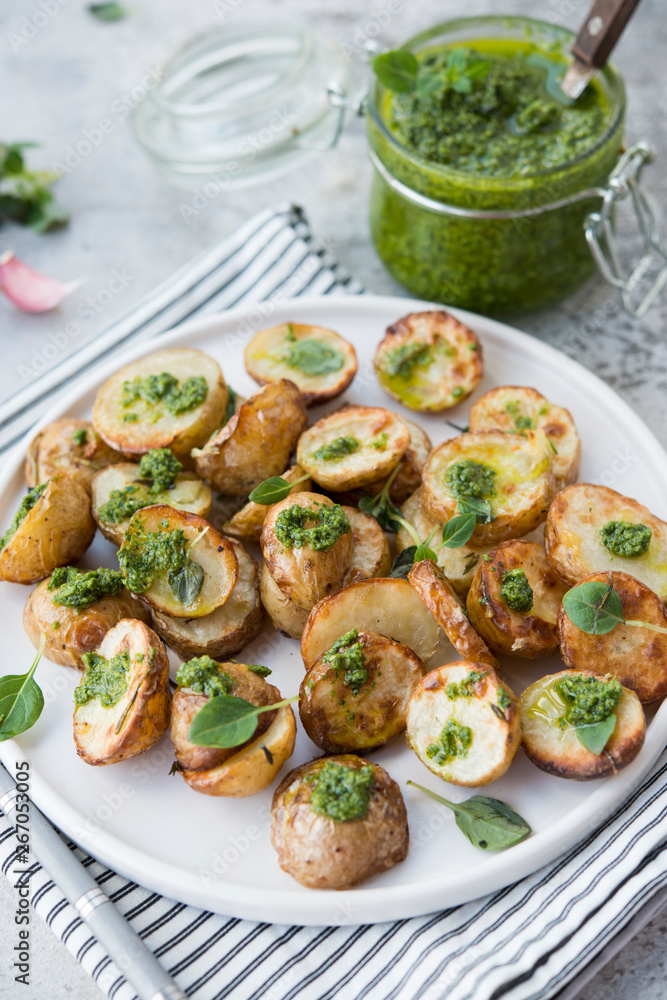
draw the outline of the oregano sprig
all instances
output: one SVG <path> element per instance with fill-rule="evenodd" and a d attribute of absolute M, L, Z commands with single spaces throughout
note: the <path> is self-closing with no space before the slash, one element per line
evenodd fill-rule
<path fill-rule="evenodd" d="M 471 58 L 461 47 L 450 51 L 445 67 L 439 71 L 425 70 L 420 73 L 420 65 L 414 54 L 403 49 L 389 51 L 376 56 L 370 61 L 373 71 L 383 85 L 388 89 L 396 93 L 407 93 L 416 91 L 418 97 L 422 98 L 441 94 L 449 90 L 468 95 L 473 89 L 473 81 L 484 78 L 488 73 L 492 65 L 490 60 Z"/>
<path fill-rule="evenodd" d="M 456 824 L 473 845 L 483 850 L 497 850 L 506 848 L 525 840 L 533 832 L 527 822 L 507 804 L 497 799 L 479 795 L 475 795 L 460 803 L 453 803 L 415 782 L 408 780 L 407 784 L 417 788 L 436 801 L 454 811 Z"/>
<path fill-rule="evenodd" d="M 271 505 L 279 502 L 286 498 L 294 487 L 303 482 L 309 478 L 309 474 L 307 473 L 290 483 L 282 477 L 278 476 L 269 477 L 257 486 L 249 495 L 249 500 L 260 505 Z"/>
<path fill-rule="evenodd" d="M 614 587 L 611 572 L 608 584 L 598 581 L 589 581 L 578 585 L 566 592 L 562 602 L 565 613 L 574 626 L 587 634 L 602 635 L 609 633 L 620 624 L 645 628 L 667 635 L 667 628 L 640 620 L 625 619 L 621 599 Z"/>
<path fill-rule="evenodd" d="M 263 713 L 276 710 L 298 700 L 298 695 L 269 705 L 257 706 L 241 698 L 222 694 L 210 699 L 195 715 L 189 727 L 188 738 L 191 742 L 199 746 L 222 748 L 230 748 L 243 744 L 253 737 L 258 725 L 258 716 Z"/>

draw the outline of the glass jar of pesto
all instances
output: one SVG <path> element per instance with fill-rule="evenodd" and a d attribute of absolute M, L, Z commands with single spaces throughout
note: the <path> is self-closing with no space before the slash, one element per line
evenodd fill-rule
<path fill-rule="evenodd" d="M 376 78 L 369 94 L 367 121 L 374 172 L 370 212 L 372 238 L 383 263 L 398 281 L 417 296 L 489 314 L 505 314 L 536 309 L 562 299 L 585 281 L 596 268 L 583 226 L 587 215 L 600 209 L 607 182 L 623 146 L 625 95 L 622 80 L 611 64 L 599 72 L 575 106 L 562 96 L 557 83 L 566 69 L 573 34 L 565 29 L 529 18 L 493 16 L 453 20 L 411 38 L 401 50 L 415 54 L 418 70 L 412 91 L 400 93 L 389 90 Z"/>

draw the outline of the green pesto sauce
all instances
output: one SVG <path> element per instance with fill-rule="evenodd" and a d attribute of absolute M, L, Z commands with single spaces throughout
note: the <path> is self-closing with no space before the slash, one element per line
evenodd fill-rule
<path fill-rule="evenodd" d="M 412 375 L 415 368 L 424 369 L 428 368 L 434 360 L 431 351 L 431 345 L 427 343 L 409 342 L 400 345 L 382 356 L 380 362 L 381 371 L 388 376 L 400 378 L 406 380 Z"/>
<path fill-rule="evenodd" d="M 109 708 L 115 706 L 127 690 L 128 682 L 128 677 L 131 661 L 129 653 L 125 650 L 108 660 L 94 652 L 82 654 L 82 659 L 85 669 L 81 682 L 74 692 L 75 703 L 80 706 L 86 704 L 93 699 L 97 699 L 103 707 Z"/>
<path fill-rule="evenodd" d="M 385 451 L 388 443 L 388 436 L 387 432 L 381 432 L 377 439 L 369 443 L 369 447 L 371 447 L 379 451 Z"/>
<path fill-rule="evenodd" d="M 56 592 L 52 598 L 52 604 L 83 610 L 107 596 L 117 596 L 122 592 L 124 585 L 122 574 L 118 571 L 103 568 L 87 571 L 82 571 L 70 566 L 55 569 L 50 577 L 47 589 Z"/>
<path fill-rule="evenodd" d="M 299 548 L 307 546 L 316 551 L 329 551 L 338 539 L 351 530 L 350 522 L 341 506 L 337 504 L 330 506 L 316 503 L 315 507 L 305 508 L 296 504 L 281 511 L 277 516 L 274 529 L 277 538 L 287 548 Z"/>
<path fill-rule="evenodd" d="M 228 386 L 228 397 L 227 404 L 221 427 L 225 427 L 236 411 L 237 392 L 230 386 Z"/>
<path fill-rule="evenodd" d="M 426 750 L 427 757 L 439 766 L 443 766 L 456 758 L 465 759 L 472 744 L 473 736 L 472 731 L 469 727 L 460 725 L 451 718 L 443 729 L 437 742 L 429 745 Z"/>
<path fill-rule="evenodd" d="M 499 706 L 503 709 L 509 708 L 512 704 L 511 699 L 507 691 L 503 686 L 499 686 L 497 691 L 498 701 Z"/>
<path fill-rule="evenodd" d="M 101 521 L 106 524 L 118 524 L 132 517 L 132 515 L 142 508 L 151 504 L 152 500 L 149 489 L 141 484 L 129 484 L 121 489 L 112 489 L 108 499 L 99 509 L 99 516 Z"/>
<path fill-rule="evenodd" d="M 27 515 L 31 511 L 45 491 L 48 485 L 48 481 L 36 487 L 29 489 L 26 495 L 21 501 L 17 510 L 9 526 L 0 538 L 0 549 L 4 548 L 12 538 Z"/>
<path fill-rule="evenodd" d="M 139 473 L 140 478 L 152 480 L 151 492 L 160 493 L 172 488 L 177 475 L 182 471 L 183 466 L 170 449 L 165 448 L 151 450 L 140 458 Z"/>
<path fill-rule="evenodd" d="M 192 410 L 201 405 L 208 397 L 208 386 L 204 376 L 191 376 L 181 384 L 177 378 L 165 371 L 158 375 L 150 375 L 144 378 L 137 376 L 131 381 L 124 381 L 122 392 L 122 407 L 127 408 L 137 403 L 144 403 L 144 412 L 151 412 L 154 417 L 159 418 L 165 411 L 173 416 L 179 416 Z M 125 421 L 132 422 L 139 418 L 135 410 L 123 416 Z"/>
<path fill-rule="evenodd" d="M 510 416 L 514 423 L 514 431 L 520 433 L 533 428 L 534 424 L 533 420 L 529 415 L 521 413 L 520 407 L 518 401 L 509 401 L 505 406 L 505 411 Z"/>
<path fill-rule="evenodd" d="M 600 539 L 604 547 L 612 554 L 620 557 L 635 558 L 643 555 L 648 551 L 652 535 L 651 529 L 646 524 L 638 524 L 625 521 L 611 521 L 604 525 L 600 532 Z"/>
<path fill-rule="evenodd" d="M 221 695 L 228 695 L 232 693 L 236 683 L 232 677 L 222 669 L 220 665 L 208 656 L 204 655 L 185 662 L 179 667 L 176 677 L 176 682 L 180 687 L 187 688 L 211 698 Z"/>
<path fill-rule="evenodd" d="M 475 685 L 486 676 L 486 672 L 481 672 L 472 670 L 461 682 L 451 682 L 446 685 L 445 692 L 448 699 L 453 700 L 460 698 L 472 698 L 475 694 Z"/>
<path fill-rule="evenodd" d="M 141 594 L 149 589 L 156 575 L 166 572 L 168 582 L 178 599 L 185 604 L 193 603 L 203 584 L 204 574 L 202 568 L 187 556 L 187 543 L 182 529 L 169 530 L 165 521 L 163 530 L 148 533 L 144 529 L 143 522 L 140 520 L 128 529 L 122 546 L 118 553 L 118 561 L 127 586 L 134 594 Z M 192 583 L 188 580 L 187 592 L 188 600 L 183 600 L 183 574 L 191 570 L 198 579 Z"/>
<path fill-rule="evenodd" d="M 526 613 L 530 611 L 533 605 L 533 592 L 523 569 L 515 569 L 503 572 L 500 593 L 503 600 L 510 609 L 520 613 Z"/>
<path fill-rule="evenodd" d="M 99 508 L 99 517 L 105 523 L 118 524 L 128 519 L 141 508 L 156 502 L 161 495 L 173 488 L 176 477 L 182 470 L 182 465 L 170 449 L 153 449 L 141 457 L 138 469 L 137 479 L 142 481 L 129 484 L 121 489 L 112 490 L 107 501 Z"/>
<path fill-rule="evenodd" d="M 349 435 L 339 437 L 327 444 L 322 445 L 313 453 L 312 458 L 318 461 L 337 461 L 348 455 L 355 453 L 360 449 L 361 445 L 357 439 Z"/>
<path fill-rule="evenodd" d="M 322 662 L 330 665 L 338 678 L 344 670 L 343 682 L 351 691 L 352 695 L 356 697 L 364 683 L 368 680 L 369 672 L 365 666 L 366 662 L 362 643 L 358 641 L 358 629 L 352 629 L 334 642 L 329 650 L 322 655 Z"/>
<path fill-rule="evenodd" d="M 73 432 L 72 437 L 74 443 L 78 448 L 87 444 L 88 436 L 88 432 L 86 428 L 78 428 Z"/>
<path fill-rule="evenodd" d="M 287 324 L 286 349 L 284 355 L 279 359 L 284 363 L 308 376 L 315 376 L 328 374 L 340 370 L 344 364 L 344 359 L 341 352 L 314 338 L 297 339 L 293 332 L 291 324 Z"/>
<path fill-rule="evenodd" d="M 315 813 L 326 816 L 336 822 L 358 821 L 366 818 L 369 809 L 371 792 L 376 782 L 372 765 L 365 765 L 359 768 L 355 768 L 328 760 L 315 774 L 306 776 L 305 780 L 316 783 L 311 795 L 310 806 Z"/>
<path fill-rule="evenodd" d="M 470 497 L 478 499 L 485 499 L 496 495 L 494 483 L 496 471 L 487 464 L 468 459 L 464 459 L 451 465 L 448 469 L 445 476 L 445 483 L 455 497 Z"/>
<path fill-rule="evenodd" d="M 600 680 L 592 676 L 574 675 L 558 679 L 554 684 L 554 689 L 567 705 L 566 713 L 560 720 L 561 725 L 569 724 L 575 727 L 580 726 L 593 725 L 603 721 L 613 713 L 622 696 L 623 690 L 619 681 L 614 678 Z"/>

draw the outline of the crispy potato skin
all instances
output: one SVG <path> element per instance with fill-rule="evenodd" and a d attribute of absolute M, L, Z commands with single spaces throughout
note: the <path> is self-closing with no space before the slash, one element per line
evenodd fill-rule
<path fill-rule="evenodd" d="M 424 560 L 413 565 L 408 574 L 408 581 L 448 637 L 463 659 L 482 663 L 495 669 L 499 667 L 497 659 L 469 622 L 458 596 L 440 569 L 432 560 Z"/>
<path fill-rule="evenodd" d="M 304 729 L 312 741 L 326 753 L 365 753 L 391 742 L 404 729 L 408 701 L 422 677 L 423 663 L 410 649 L 386 637 L 361 629 L 356 640 L 362 644 L 368 677 L 355 696 L 345 682 L 345 671 L 334 671 L 328 663 L 318 660 L 306 674 L 300 688 L 299 712 Z M 355 715 L 353 719 L 348 718 L 350 711 Z"/>
<path fill-rule="evenodd" d="M 617 718 L 616 727 L 602 754 L 598 757 L 581 744 L 573 727 L 559 728 L 557 722 L 550 724 L 530 712 L 531 708 L 540 698 L 544 690 L 553 682 L 562 677 L 575 673 L 602 679 L 601 675 L 585 669 L 575 671 L 565 670 L 542 678 L 524 691 L 520 700 L 521 708 L 523 747 L 530 760 L 539 768 L 555 776 L 581 781 L 592 780 L 610 775 L 631 763 L 644 745 L 646 727 L 643 710 L 635 692 L 625 688 L 616 710 Z"/>
<path fill-rule="evenodd" d="M 259 543 L 263 526 L 269 506 L 248 501 L 242 508 L 223 524 L 222 529 L 224 534 L 244 541 Z M 297 465 L 293 465 L 280 475 L 289 483 L 293 483 L 304 475 L 304 471 Z M 289 495 L 300 492 L 311 492 L 313 484 L 309 478 L 294 485 L 290 491 Z"/>
<path fill-rule="evenodd" d="M 0 579 L 15 583 L 32 584 L 49 576 L 54 569 L 78 561 L 88 548 L 95 533 L 95 523 L 92 517 L 90 496 L 80 481 L 59 473 L 51 479 L 47 488 L 38 501 L 25 517 L 14 535 L 0 551 Z"/>
<path fill-rule="evenodd" d="M 360 580 L 386 576 L 392 565 L 391 552 L 386 535 L 375 519 L 357 508 L 344 506 L 343 508 L 350 522 L 354 546 L 351 565 L 345 578 L 346 585 Z"/>
<path fill-rule="evenodd" d="M 315 813 L 310 807 L 313 785 L 304 779 L 308 776 L 318 772 L 329 759 L 357 769 L 370 763 L 354 755 L 340 755 L 309 762 L 291 771 L 280 784 L 273 796 L 271 837 L 281 868 L 304 886 L 321 889 L 343 889 L 356 885 L 404 860 L 407 854 L 409 837 L 406 810 L 399 787 L 380 766 L 374 765 L 375 786 L 371 792 L 369 810 L 365 820 L 336 822 L 326 816 Z"/>
<path fill-rule="evenodd" d="M 247 495 L 265 479 L 279 474 L 286 468 L 299 436 L 307 425 L 305 403 L 297 386 L 286 378 L 265 387 L 245 401 L 240 408 L 221 430 L 217 431 L 204 447 L 193 451 L 197 474 L 217 490 L 227 495 Z"/>
<path fill-rule="evenodd" d="M 590 664 L 599 664 L 604 673 L 611 673 L 626 687 L 634 691 L 643 705 L 663 699 L 667 693 L 667 636 L 646 628 L 619 624 L 607 635 L 590 635 L 579 630 L 569 619 L 561 607 L 558 617 L 558 634 L 562 658 L 568 667 L 581 672 Z M 667 629 L 667 610 L 656 594 L 639 581 L 623 572 L 594 574 L 586 580 L 608 584 L 610 576 L 622 603 L 624 619 L 631 621 L 644 621 Z"/>
<path fill-rule="evenodd" d="M 77 479 L 90 494 L 92 480 L 97 471 L 122 460 L 122 456 L 107 445 L 96 433 L 91 422 L 70 417 L 64 417 L 44 427 L 33 439 L 28 449 L 25 462 L 24 473 L 27 486 L 31 489 L 58 474 L 63 473 Z M 86 444 L 76 445 L 72 436 L 78 431 L 86 431 L 87 437 Z"/>
<path fill-rule="evenodd" d="M 127 649 L 132 659 L 129 675 L 127 691 L 114 708 L 105 708 L 95 699 L 85 705 L 76 707 L 74 713 L 74 739 L 77 752 L 86 763 L 96 766 L 111 764 L 139 755 L 147 750 L 162 737 L 168 728 L 171 703 L 171 694 L 169 686 L 169 663 L 165 647 L 157 635 L 141 621 L 124 619 L 109 631 L 96 652 L 108 659 Z"/>
<path fill-rule="evenodd" d="M 447 782 L 468 787 L 478 787 L 486 785 L 500 777 L 508 770 L 521 741 L 519 705 L 515 695 L 507 685 L 501 682 L 491 666 L 470 660 L 462 660 L 442 666 L 427 673 L 410 699 L 407 715 L 407 743 L 427 768 Z M 450 719 L 472 730 L 472 742 L 466 756 L 440 765 L 428 757 L 426 752 L 429 745 L 438 741 L 443 729 Z M 472 670 L 485 675 L 475 684 L 475 697 L 450 699 L 446 692 L 447 684 L 462 682 Z M 502 685 L 512 704 L 502 710 L 498 704 L 498 690 Z M 505 714 L 503 719 L 493 710 L 492 705 Z"/>
<path fill-rule="evenodd" d="M 398 471 L 392 480 L 389 489 L 390 499 L 397 504 L 403 504 L 422 484 L 422 470 L 432 448 L 431 440 L 423 429 L 410 420 L 402 419 L 410 433 L 410 443 L 398 465 Z M 357 503 L 361 497 L 377 495 L 384 487 L 389 477 L 386 476 L 359 489 L 340 494 L 338 498 L 341 503 Z"/>
<path fill-rule="evenodd" d="M 503 654 L 529 658 L 551 655 L 558 649 L 558 635 L 556 621 L 562 598 L 567 588 L 551 570 L 543 547 L 537 543 L 523 540 L 511 540 L 501 544 L 489 552 L 488 560 L 480 563 L 474 576 L 467 600 L 467 609 L 470 622 L 492 649 Z M 533 606 L 529 612 L 523 613 L 513 610 L 505 602 L 500 594 L 504 572 L 522 568 L 533 591 Z"/>
<path fill-rule="evenodd" d="M 388 394 L 414 411 L 439 412 L 455 406 L 472 393 L 483 377 L 482 347 L 474 332 L 444 310 L 410 313 L 389 327 L 376 352 L 374 364 L 379 383 Z M 400 346 L 414 344 L 430 348 L 432 359 L 428 367 L 415 366 L 407 377 L 392 376 L 386 372 L 386 357 Z"/>
<path fill-rule="evenodd" d="M 498 430 L 511 433 L 522 429 L 517 424 L 517 418 L 523 417 L 531 420 L 532 429 L 538 429 L 544 432 L 557 451 L 552 460 L 557 491 L 577 481 L 581 454 L 581 443 L 572 416 L 568 410 L 551 403 L 535 389 L 526 387 L 503 386 L 489 391 L 483 395 L 472 405 L 469 416 L 469 427 L 471 432 Z"/>
<path fill-rule="evenodd" d="M 300 639 L 308 620 L 309 612 L 299 607 L 283 593 L 269 572 L 266 562 L 262 562 L 260 569 L 260 593 L 262 603 L 274 627 L 288 637 Z"/>
<path fill-rule="evenodd" d="M 301 390 L 306 406 L 318 405 L 338 396 L 348 387 L 357 371 L 356 352 L 350 343 L 332 330 L 316 326 L 293 323 L 265 329 L 256 333 L 245 349 L 245 365 L 249 375 L 260 385 L 274 382 L 281 378 L 287 378 L 293 381 Z M 287 342 L 288 325 L 296 340 L 315 339 L 340 352 L 343 357 L 343 365 L 337 371 L 320 375 L 308 375 L 278 360 Z"/>
<path fill-rule="evenodd" d="M 23 618 L 24 628 L 34 647 L 39 649 L 41 633 L 46 637 L 44 655 L 50 662 L 83 670 L 82 654 L 97 649 L 107 633 L 122 619 L 136 619 L 147 625 L 151 625 L 151 615 L 141 602 L 125 589 L 117 596 L 106 596 L 81 612 L 69 607 L 54 605 L 52 599 L 55 594 L 48 591 L 49 580 L 44 580 L 27 597 Z"/>
<path fill-rule="evenodd" d="M 556 575 L 573 586 L 596 572 L 615 570 L 631 574 L 659 595 L 662 602 L 667 602 L 667 523 L 659 519 L 639 503 L 605 486 L 581 483 L 566 488 L 555 497 L 548 512 L 545 530 L 545 546 L 549 562 Z M 612 555 L 600 542 L 600 531 L 607 522 L 621 520 L 645 524 L 651 528 L 652 536 L 648 552 L 643 557 L 627 558 Z"/>
<path fill-rule="evenodd" d="M 93 410 L 93 424 L 97 432 L 107 444 L 130 459 L 156 448 L 170 448 L 186 468 L 194 468 L 190 453 L 192 448 L 202 446 L 223 420 L 228 400 L 229 392 L 217 362 L 202 351 L 188 348 L 173 348 L 150 354 L 122 368 L 109 378 L 98 391 Z M 179 416 L 165 413 L 156 420 L 149 410 L 147 421 L 140 419 L 135 422 L 124 422 L 123 415 L 128 411 L 122 407 L 123 382 L 158 374 L 171 373 L 183 383 L 188 377 L 202 375 L 208 384 L 208 396 L 200 406 Z"/>

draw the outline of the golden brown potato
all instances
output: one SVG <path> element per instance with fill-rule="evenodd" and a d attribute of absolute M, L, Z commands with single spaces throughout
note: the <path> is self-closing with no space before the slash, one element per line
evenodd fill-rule
<path fill-rule="evenodd" d="M 249 542 L 259 543 L 264 522 L 270 505 L 259 504 L 249 501 L 222 525 L 222 531 L 227 535 Z M 298 465 L 294 465 L 279 475 L 289 483 L 293 483 L 297 480 L 302 480 L 294 485 L 289 494 L 312 491 L 312 481 L 308 479 L 303 480 L 304 472 Z"/>
<path fill-rule="evenodd" d="M 157 635 L 141 621 L 124 618 L 108 632 L 95 653 L 86 655 L 94 660 L 86 669 L 79 686 L 75 692 L 74 737 L 77 753 L 86 763 L 97 766 L 116 763 L 143 753 L 161 738 L 168 726 L 171 703 L 169 683 L 169 661 L 163 644 Z"/>
<path fill-rule="evenodd" d="M 612 774 L 631 763 L 642 748 L 645 737 L 645 719 L 641 704 L 633 691 L 624 688 L 622 696 L 615 709 L 616 725 L 603 751 L 598 756 L 581 744 L 575 726 L 559 723 L 569 707 L 553 686 L 561 679 L 576 676 L 593 677 L 603 682 L 605 678 L 589 670 L 565 670 L 558 673 L 543 677 L 525 690 L 520 698 L 523 742 L 527 756 L 540 769 L 557 776 L 581 781 L 599 778 Z"/>
<path fill-rule="evenodd" d="M 667 523 L 659 519 L 639 503 L 607 487 L 585 483 L 570 486 L 557 495 L 550 507 L 545 528 L 545 546 L 550 565 L 560 578 L 573 585 L 598 572 L 613 570 L 630 574 L 658 594 L 663 602 L 667 602 Z M 630 557 L 614 554 L 603 545 L 600 532 L 611 522 L 625 522 L 631 525 L 645 525 L 651 532 L 648 550 L 642 555 Z"/>
<path fill-rule="evenodd" d="M 259 571 L 256 563 L 239 541 L 230 540 L 238 563 L 238 575 L 236 583 L 225 603 L 208 615 L 191 619 L 170 617 L 156 610 L 153 613 L 153 627 L 163 640 L 184 659 L 206 655 L 218 660 L 236 654 L 251 642 L 261 631 L 264 619 L 259 587 Z"/>
<path fill-rule="evenodd" d="M 515 695 L 489 665 L 469 660 L 463 660 L 445 665 L 430 672 L 424 677 L 409 702 L 407 717 L 407 743 L 427 768 L 447 782 L 472 787 L 484 786 L 502 776 L 510 766 L 521 740 L 519 707 Z"/>
<path fill-rule="evenodd" d="M 273 780 L 284 763 L 293 753 L 296 731 L 294 715 L 290 706 L 257 715 L 257 728 L 251 740 L 240 746 L 229 748 L 201 747 L 191 742 L 188 737 L 189 728 L 195 715 L 209 699 L 205 684 L 197 680 L 194 687 L 179 686 L 175 694 L 171 719 L 171 738 L 182 775 L 190 787 L 201 793 L 214 796 L 244 797 L 259 792 Z M 258 706 L 273 704 L 283 699 L 278 689 L 251 671 L 247 665 L 233 662 L 217 663 L 218 672 L 228 680 L 230 694 Z"/>
<path fill-rule="evenodd" d="M 568 410 L 551 403 L 535 389 L 526 387 L 503 386 L 489 391 L 480 397 L 471 408 L 469 416 L 469 428 L 471 432 L 499 430 L 511 433 L 522 433 L 528 430 L 540 430 L 544 432 L 554 448 L 553 467 L 557 491 L 574 482 L 578 475 L 581 451 L 581 443 L 572 417 Z"/>
<path fill-rule="evenodd" d="M 376 481 L 387 475 L 395 468 L 410 444 L 410 433 L 407 426 L 396 414 L 379 407 L 345 406 L 322 418 L 301 435 L 297 448 L 297 463 L 323 488 L 335 491 L 348 491 Z"/>
<path fill-rule="evenodd" d="M 482 346 L 473 331 L 442 309 L 409 314 L 389 327 L 376 352 L 374 364 L 379 383 L 388 394 L 413 410 L 436 412 L 453 407 L 469 396 L 483 378 Z"/>
<path fill-rule="evenodd" d="M 406 419 L 402 420 L 408 428 L 410 435 L 410 443 L 398 465 L 398 469 L 391 472 L 392 479 L 389 488 L 390 499 L 396 504 L 403 504 L 421 486 L 422 471 L 432 447 L 431 441 L 425 431 L 412 421 Z M 385 486 L 389 477 L 384 477 L 357 490 L 338 495 L 339 502 L 356 504 L 361 497 L 378 495 Z"/>
<path fill-rule="evenodd" d="M 423 662 L 407 647 L 375 632 L 353 629 L 344 638 L 344 646 L 329 651 L 307 671 L 300 688 L 299 712 L 304 729 L 313 742 L 326 753 L 364 753 L 389 743 L 404 729 L 408 701 L 422 677 Z"/>
<path fill-rule="evenodd" d="M 558 649 L 558 635 L 556 621 L 563 596 L 568 587 L 555 576 L 549 565 L 543 547 L 537 543 L 523 540 L 512 540 L 499 544 L 478 566 L 467 599 L 467 609 L 470 622 L 489 646 L 497 652 L 527 658 L 533 658 L 552 654 Z M 512 578 L 504 574 L 524 573 L 532 595 L 532 605 L 522 611 L 518 606 L 521 602 L 514 598 L 515 608 L 509 604 L 501 592 L 504 580 L 510 587 Z M 531 598 L 527 594 L 526 605 Z"/>
<path fill-rule="evenodd" d="M 226 495 L 247 495 L 265 479 L 280 474 L 287 466 L 299 436 L 307 425 L 305 405 L 298 387 L 286 378 L 265 387 L 245 401 L 236 414 L 201 448 L 194 449 L 192 453 L 198 475 L 217 490 Z"/>
<path fill-rule="evenodd" d="M 460 512 L 466 498 L 455 492 L 461 468 L 471 470 L 475 481 L 462 487 L 472 499 L 489 503 L 492 520 L 488 523 L 478 523 L 471 539 L 473 545 L 492 544 L 528 533 L 544 521 L 555 492 L 555 481 L 552 469 L 553 452 L 543 431 L 525 431 L 521 436 L 497 431 L 474 433 L 464 433 L 445 442 L 433 450 L 423 470 L 423 491 L 422 502 L 426 514 L 437 521 L 446 522 Z M 480 470 L 485 474 L 478 483 Z M 463 462 L 475 464 L 463 466 Z"/>
<path fill-rule="evenodd" d="M 302 636 L 301 653 L 307 671 L 329 649 L 338 638 L 352 628 L 374 632 L 389 637 L 411 649 L 423 662 L 427 662 L 435 652 L 439 636 L 438 624 L 407 580 L 399 578 L 381 578 L 361 581 L 345 587 L 337 593 L 321 601 L 312 609 Z"/>
<path fill-rule="evenodd" d="M 344 581 L 346 585 L 360 580 L 386 576 L 392 565 L 391 553 L 387 537 L 375 518 L 361 511 L 357 508 L 344 506 L 343 509 L 350 522 L 354 547 L 351 564 Z"/>
<path fill-rule="evenodd" d="M 92 517 L 90 496 L 78 480 L 63 474 L 59 474 L 36 489 L 42 493 L 30 492 L 22 503 L 29 508 L 10 537 L 5 533 L 5 544 L 0 550 L 0 579 L 29 585 L 45 578 L 57 567 L 74 563 L 79 560 L 91 543 L 95 532 L 95 523 Z M 20 506 L 12 526 L 22 510 Z"/>
<path fill-rule="evenodd" d="M 273 579 L 268 569 L 266 562 L 262 562 L 260 569 L 260 593 L 262 603 L 274 627 L 290 638 L 300 639 L 309 616 L 309 611 L 298 606 L 284 594 Z"/>
<path fill-rule="evenodd" d="M 201 481 L 194 473 L 187 471 L 178 473 L 170 489 L 155 495 L 149 494 L 149 487 L 139 477 L 139 466 L 135 463 L 121 463 L 109 467 L 96 474 L 92 481 L 92 514 L 101 531 L 108 540 L 118 545 L 122 545 L 130 518 L 128 517 L 117 523 L 103 519 L 101 510 L 110 498 L 113 490 L 123 491 L 127 486 L 134 486 L 137 491 L 133 496 L 138 499 L 143 495 L 145 502 L 144 506 L 160 503 L 204 517 L 209 514 L 212 504 L 212 492 L 209 486 Z"/>
<path fill-rule="evenodd" d="M 93 410 L 93 423 L 96 431 L 106 443 L 129 458 L 160 448 L 170 448 L 187 469 L 194 467 L 189 454 L 192 448 L 202 446 L 223 421 L 228 401 L 228 390 L 217 362 L 202 351 L 185 348 L 172 348 L 150 354 L 124 367 L 111 376 L 98 391 Z M 174 394 L 195 385 L 191 379 L 206 381 L 205 398 L 196 406 L 183 412 L 178 412 L 183 402 Z M 165 374 L 178 381 L 175 386 L 169 379 L 159 378 Z M 139 395 L 139 384 L 134 380 L 142 380 L 143 395 Z M 167 391 L 168 383 L 173 388 L 170 396 Z M 147 378 L 152 380 L 152 386 L 146 383 Z"/>
<path fill-rule="evenodd" d="M 356 353 L 351 344 L 333 331 L 321 327 L 295 323 L 286 323 L 257 332 L 245 349 L 245 366 L 251 377 L 261 385 L 278 381 L 282 378 L 290 379 L 298 386 L 302 393 L 307 406 L 323 403 L 338 396 L 348 387 L 357 371 Z"/>
<path fill-rule="evenodd" d="M 394 866 L 406 858 L 409 838 L 406 810 L 399 787 L 382 768 L 352 754 L 314 760 L 291 771 L 280 784 L 273 796 L 271 838 L 281 868 L 304 886 L 321 889 L 342 889 L 350 887 Z M 361 818 L 335 820 L 315 808 L 329 808 L 326 791 L 336 776 L 331 779 L 332 769 L 338 767 L 357 771 L 371 767 L 372 773 L 365 771 L 362 780 L 367 782 L 368 804 L 366 814 L 362 815 L 363 801 L 355 815 Z M 338 797 L 337 815 L 346 815 L 346 796 Z"/>
<path fill-rule="evenodd" d="M 26 456 L 24 471 L 27 487 L 32 488 L 44 482 L 61 472 L 77 479 L 90 494 L 92 479 L 96 472 L 112 464 L 122 461 L 122 456 L 109 447 L 96 433 L 91 422 L 71 417 L 64 417 L 45 426 L 32 440 Z"/>
<path fill-rule="evenodd" d="M 660 700 L 667 694 L 667 635 L 642 627 L 619 624 L 605 635 L 591 635 L 580 630 L 571 622 L 561 606 L 558 616 L 558 634 L 562 658 L 567 666 L 576 670 L 582 670 L 594 665 L 617 678 L 624 686 L 634 691 L 643 705 Z M 622 572 L 592 574 L 585 582 L 600 582 L 608 586 L 611 577 L 614 588 L 620 599 L 626 621 L 644 621 L 663 629 L 667 628 L 667 610 L 657 595 L 635 578 Z"/>
<path fill-rule="evenodd" d="M 84 670 L 82 654 L 95 651 L 109 630 L 123 619 L 136 619 L 147 625 L 151 625 L 151 615 L 141 602 L 125 589 L 118 596 L 105 596 L 84 610 L 53 604 L 53 598 L 57 593 L 48 590 L 49 580 L 43 580 L 27 598 L 23 618 L 24 628 L 34 647 L 38 650 L 42 633 L 47 637 L 43 655 L 51 662 Z"/>
<path fill-rule="evenodd" d="M 118 554 L 119 564 L 129 589 L 140 596 L 153 609 L 166 615 L 188 619 L 209 615 L 227 601 L 237 581 L 238 563 L 231 541 L 223 537 L 208 521 L 193 514 L 175 510 L 166 505 L 157 504 L 143 509 L 134 514 L 127 529 L 124 543 Z M 186 560 L 179 571 L 160 568 L 160 563 L 149 559 L 148 572 L 146 577 L 147 554 L 151 547 L 164 546 L 179 554 L 184 544 Z"/>
<path fill-rule="evenodd" d="M 482 663 L 494 668 L 499 667 L 497 659 L 470 623 L 460 600 L 442 572 L 434 562 L 427 559 L 413 565 L 408 574 L 408 581 L 448 637 L 452 644 L 464 659 Z"/>

